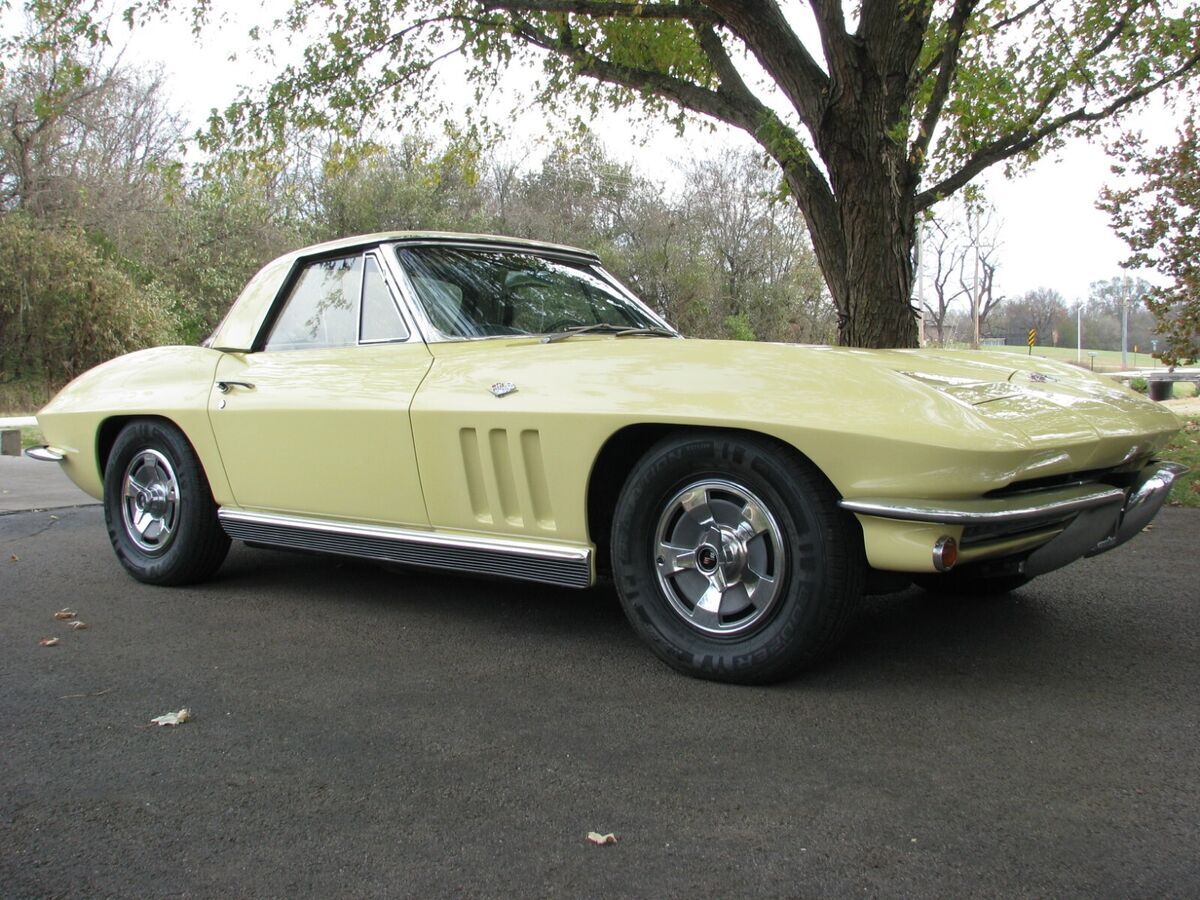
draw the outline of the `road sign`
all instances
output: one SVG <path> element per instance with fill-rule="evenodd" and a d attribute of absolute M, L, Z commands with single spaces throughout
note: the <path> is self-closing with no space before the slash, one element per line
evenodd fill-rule
<path fill-rule="evenodd" d="M 1037 333 L 1036 328 L 1030 328 L 1028 332 L 1028 339 L 1027 343 L 1031 348 L 1037 344 Z"/>

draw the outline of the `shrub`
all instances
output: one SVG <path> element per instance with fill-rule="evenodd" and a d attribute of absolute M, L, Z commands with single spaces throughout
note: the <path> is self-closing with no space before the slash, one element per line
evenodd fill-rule
<path fill-rule="evenodd" d="M 174 340 L 176 331 L 175 296 L 157 286 L 137 287 L 113 260 L 106 259 L 78 228 L 44 229 L 17 213 L 0 217 L 0 381 L 43 378 L 58 384 L 101 362 L 125 352 Z"/>

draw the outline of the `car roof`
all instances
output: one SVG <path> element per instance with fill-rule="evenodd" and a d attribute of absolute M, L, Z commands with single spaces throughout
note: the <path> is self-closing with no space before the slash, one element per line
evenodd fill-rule
<path fill-rule="evenodd" d="M 233 349 L 249 350 L 272 305 L 297 263 L 385 244 L 404 246 L 447 246 L 526 251 L 581 263 L 598 263 L 599 259 L 594 253 L 569 246 L 502 236 L 428 231 L 392 231 L 353 236 L 313 245 L 283 255 L 268 263 L 245 286 L 218 327 L 208 339 L 205 345 Z"/>
<path fill-rule="evenodd" d="M 361 247 L 386 243 L 395 243 L 417 245 L 441 244 L 454 245 L 476 245 L 482 247 L 523 250 L 569 256 L 592 262 L 599 262 L 599 257 L 592 252 L 571 246 L 498 235 L 428 231 L 389 231 L 346 237 L 313 245 L 294 251 L 286 256 L 293 258 L 316 256 Z"/>

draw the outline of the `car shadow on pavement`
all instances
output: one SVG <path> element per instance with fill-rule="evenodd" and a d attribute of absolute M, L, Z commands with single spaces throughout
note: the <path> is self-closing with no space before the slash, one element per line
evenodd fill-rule
<path fill-rule="evenodd" d="M 1091 676 L 1097 645 L 1103 646 L 1111 662 L 1114 636 L 1079 607 L 1060 581 L 1044 580 L 1006 595 L 983 597 L 936 595 L 917 589 L 864 599 L 844 644 L 828 660 L 774 690 L 838 689 L 875 683 L 944 684 L 976 679 L 992 683 Z M 396 626 L 415 622 L 432 631 L 442 628 L 474 633 L 476 641 L 494 643 L 503 636 L 527 649 L 542 646 L 550 654 L 586 643 L 596 650 L 626 656 L 646 653 L 626 621 L 612 585 L 605 583 L 584 591 L 412 569 L 332 557 L 237 546 L 210 589 L 251 594 L 269 591 L 280 615 L 301 615 L 314 609 L 366 615 Z M 1115 653 L 1145 658 L 1148 649 L 1127 646 Z"/>
<path fill-rule="evenodd" d="M 386 563 L 235 545 L 225 565 L 212 583 L 216 587 L 300 589 L 290 594 L 296 602 L 320 604 L 328 601 L 370 609 L 382 616 L 416 614 L 478 623 L 480 628 L 517 621 L 537 634 L 554 635 L 592 634 L 598 639 L 624 635 L 628 627 L 614 590 L 607 583 L 585 590 L 572 590 L 539 584 L 416 569 Z"/>

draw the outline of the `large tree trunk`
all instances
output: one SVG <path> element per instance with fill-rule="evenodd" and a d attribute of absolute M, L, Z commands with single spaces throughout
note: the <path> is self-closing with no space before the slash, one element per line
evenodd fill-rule
<path fill-rule="evenodd" d="M 917 346 L 917 312 L 912 305 L 913 270 L 912 253 L 915 228 L 912 191 L 896 180 L 893 163 L 880 152 L 866 153 L 842 146 L 826 148 L 834 199 L 833 204 L 800 203 L 812 236 L 815 253 L 838 312 L 839 345 L 876 348 Z"/>
<path fill-rule="evenodd" d="M 913 227 L 913 215 L 896 208 L 896 198 L 861 181 L 850 181 L 839 192 L 842 233 L 847 243 L 844 278 L 839 286 L 844 295 L 839 306 L 845 310 L 845 316 L 839 320 L 839 343 L 848 346 L 881 348 L 894 347 L 913 347 L 917 345 L 916 313 L 911 304 Z"/>
<path fill-rule="evenodd" d="M 826 48 L 830 73 L 828 100 L 813 131 L 817 151 L 825 166 L 832 202 L 815 212 L 819 222 L 810 221 L 810 231 L 836 234 L 836 239 L 814 240 L 814 248 L 839 312 L 839 344 L 869 348 L 916 347 L 918 338 L 917 313 L 912 304 L 915 203 L 918 173 L 908 156 L 906 114 L 913 68 L 917 61 L 931 4 L 914 4 L 900 18 L 888 11 L 889 4 L 863 5 L 859 40 L 844 40 L 839 17 L 837 28 L 826 33 L 838 35 Z M 800 206 L 814 206 L 810 190 Z M 833 6 L 820 6 L 828 15 Z"/>

